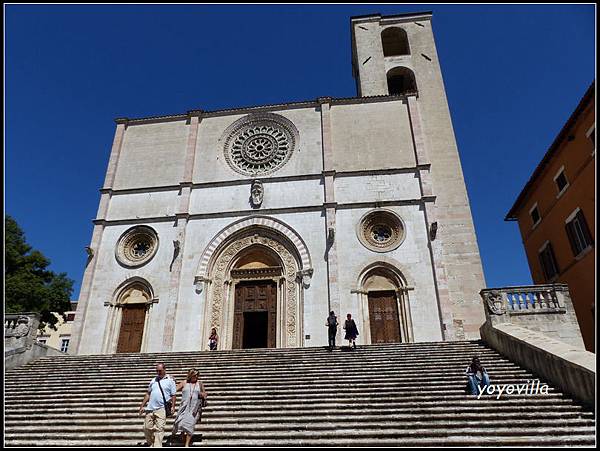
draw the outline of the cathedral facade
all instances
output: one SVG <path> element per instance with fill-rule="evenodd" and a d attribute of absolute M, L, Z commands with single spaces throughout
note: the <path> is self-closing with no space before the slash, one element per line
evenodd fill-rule
<path fill-rule="evenodd" d="M 358 343 L 415 342 L 479 338 L 478 329 L 485 319 L 478 291 L 485 287 L 479 252 L 428 12 L 390 16 L 371 15 L 351 18 L 352 67 L 359 95 L 351 98 L 323 98 L 301 102 L 213 111 L 194 110 L 179 115 L 117 120 L 116 130 L 90 246 L 73 331 L 71 352 L 80 354 L 206 350 L 212 328 L 220 335 L 218 349 L 321 346 L 327 345 L 326 317 L 332 309 L 341 321 L 351 312 L 359 328 Z"/>

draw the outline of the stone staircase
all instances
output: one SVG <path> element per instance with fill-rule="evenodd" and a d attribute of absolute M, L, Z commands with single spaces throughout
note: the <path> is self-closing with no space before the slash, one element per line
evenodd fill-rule
<path fill-rule="evenodd" d="M 5 373 L 5 446 L 135 446 L 143 442 L 142 419 L 136 415 L 147 384 L 153 376 L 155 362 L 164 360 L 169 374 L 181 381 L 188 368 L 199 368 L 209 397 L 192 446 L 406 446 L 531 445 L 535 446 L 595 445 L 595 415 L 552 387 L 549 394 L 486 396 L 479 400 L 464 393 L 464 370 L 474 355 L 478 355 L 490 374 L 493 384 L 522 383 L 534 378 L 532 374 L 498 355 L 479 341 L 448 342 L 359 346 L 355 351 L 335 350 L 332 354 L 321 348 L 270 349 L 225 351 L 47 357 Z M 172 426 L 171 418 L 167 423 L 168 436 Z"/>

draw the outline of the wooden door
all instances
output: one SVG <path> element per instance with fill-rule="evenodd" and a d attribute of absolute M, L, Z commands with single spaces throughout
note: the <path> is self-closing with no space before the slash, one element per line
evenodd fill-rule
<path fill-rule="evenodd" d="M 383 291 L 381 292 L 369 292 L 368 296 L 370 323 L 371 343 L 388 343 L 401 342 L 400 326 L 396 296 L 395 291 Z"/>
<path fill-rule="evenodd" d="M 272 348 L 276 347 L 276 326 L 277 304 L 277 287 L 275 281 L 251 281 L 247 282 L 241 282 L 236 285 L 235 292 L 233 349 L 244 349 L 244 336 L 248 337 L 250 333 L 257 334 L 266 334 L 266 339 L 267 347 Z M 244 313 L 251 312 L 266 312 L 268 316 L 266 330 L 244 330 L 245 323 L 244 318 Z M 251 324 L 257 324 L 256 321 Z M 247 327 L 251 327 L 248 323 Z"/>
<path fill-rule="evenodd" d="M 117 348 L 117 353 L 132 352 L 140 352 L 142 342 L 146 313 L 146 304 L 127 304 L 122 307 L 122 317 L 118 343 Z"/>

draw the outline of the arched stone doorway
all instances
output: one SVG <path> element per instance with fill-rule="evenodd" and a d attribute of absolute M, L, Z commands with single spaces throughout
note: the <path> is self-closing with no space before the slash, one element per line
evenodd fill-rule
<path fill-rule="evenodd" d="M 202 349 L 206 349 L 205 341 L 213 327 L 217 328 L 220 337 L 218 349 L 226 349 L 261 347 L 298 347 L 303 345 L 303 292 L 309 285 L 312 271 L 307 250 L 299 236 L 287 226 L 279 221 L 264 217 L 254 217 L 233 224 L 216 236 L 204 252 L 196 280 L 205 296 L 205 308 L 201 333 L 203 338 Z"/>
<path fill-rule="evenodd" d="M 137 278 L 126 282 L 117 289 L 113 302 L 105 303 L 109 307 L 108 322 L 108 329 L 103 346 L 103 353 L 109 353 L 142 352 L 145 348 L 147 337 L 148 319 L 152 305 L 159 301 L 154 296 L 151 286 L 144 280 Z"/>
<path fill-rule="evenodd" d="M 263 245 L 257 244 L 242 251 L 232 266 L 231 273 L 234 309 L 232 349 L 261 348 L 276 348 L 277 326 L 277 310 L 278 285 L 283 275 L 283 264 L 276 253 Z"/>
<path fill-rule="evenodd" d="M 403 274 L 396 268 L 384 262 L 378 262 L 365 269 L 359 278 L 359 287 L 356 291 L 359 297 L 363 326 L 365 333 L 365 341 L 372 344 L 383 343 L 408 342 L 414 341 L 408 293 L 410 289 Z"/>

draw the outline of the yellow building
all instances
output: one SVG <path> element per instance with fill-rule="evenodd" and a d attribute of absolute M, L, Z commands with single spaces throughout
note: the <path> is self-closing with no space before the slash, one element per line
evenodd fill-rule
<path fill-rule="evenodd" d="M 75 317 L 77 306 L 77 302 L 71 302 L 71 311 L 65 312 L 66 320 L 65 322 L 60 314 L 54 313 L 54 315 L 60 320 L 56 325 L 56 331 L 47 326 L 44 330 L 38 331 L 37 341 L 51 347 L 66 353 L 69 353 L 69 346 L 71 339 L 71 329 Z"/>

